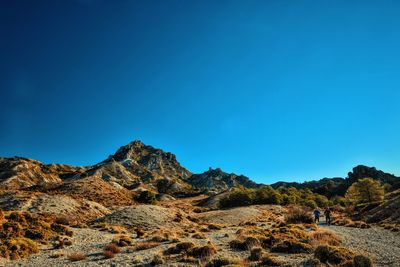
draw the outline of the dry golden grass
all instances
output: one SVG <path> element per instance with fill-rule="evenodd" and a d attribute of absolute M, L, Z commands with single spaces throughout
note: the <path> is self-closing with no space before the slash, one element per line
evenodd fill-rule
<path fill-rule="evenodd" d="M 158 246 L 161 244 L 158 242 L 154 242 L 148 241 L 150 242 L 138 242 L 136 245 L 136 249 L 137 251 L 141 250 L 145 250 L 153 248 Z"/>
<path fill-rule="evenodd" d="M 206 267 L 223 267 L 221 266 L 228 267 L 226 266 L 235 267 L 245 267 L 249 266 L 249 264 L 246 260 L 239 258 L 235 258 L 231 256 L 227 257 L 217 257 L 212 259 L 203 266 Z"/>
<path fill-rule="evenodd" d="M 195 247 L 195 244 L 192 242 L 180 242 L 164 251 L 164 254 L 168 255 L 171 254 L 178 254 L 183 252 L 187 253 L 191 248 Z"/>
<path fill-rule="evenodd" d="M 133 244 L 133 242 L 132 238 L 126 235 L 121 235 L 117 236 L 115 239 L 114 238 L 112 242 L 116 244 L 121 247 L 129 246 Z"/>
<path fill-rule="evenodd" d="M 275 257 L 268 254 L 264 254 L 261 259 L 260 262 L 260 266 L 279 266 L 283 265 L 283 262 L 279 260 Z"/>
<path fill-rule="evenodd" d="M 47 244 L 49 240 L 60 240 L 58 235 L 67 235 L 72 236 L 73 234 L 72 230 L 68 227 L 55 222 L 56 218 L 53 216 L 45 214 L 32 214 L 28 212 L 17 212 L 14 211 L 3 214 L 3 218 L 0 223 L 0 257 L 11 259 L 18 259 L 29 256 L 30 254 L 39 252 L 38 243 Z M 62 246 L 71 244 L 70 240 L 66 239 L 65 240 L 61 240 Z"/>
<path fill-rule="evenodd" d="M 39 250 L 38 244 L 34 241 L 28 238 L 20 237 L 15 237 L 17 238 L 5 239 L 7 240 L 2 240 L 0 244 L 0 255 L 5 258 L 8 259 L 15 260 L 29 256 L 30 254 L 37 253 Z"/>
<path fill-rule="evenodd" d="M 342 239 L 335 233 L 329 230 L 321 229 L 317 229 L 319 230 L 314 231 L 309 234 L 311 240 L 311 244 L 314 246 L 325 245 L 330 245 L 335 246 L 339 245 L 342 241 Z"/>
<path fill-rule="evenodd" d="M 213 255 L 217 253 L 217 250 L 215 246 L 210 242 L 209 243 L 203 246 L 194 247 L 189 250 L 188 253 L 189 256 L 192 256 L 196 258 L 207 259 L 211 257 Z"/>
<path fill-rule="evenodd" d="M 313 218 L 309 209 L 297 206 L 289 206 L 288 209 L 287 213 L 285 216 L 285 222 L 288 223 L 305 223 L 309 224 L 314 222 L 314 218 Z"/>
<path fill-rule="evenodd" d="M 326 263 L 336 265 L 341 264 L 347 261 L 352 260 L 355 255 L 355 253 L 345 248 L 333 246 L 325 245 L 321 245 L 316 248 L 314 252 L 314 257 L 321 261 L 322 263 Z"/>

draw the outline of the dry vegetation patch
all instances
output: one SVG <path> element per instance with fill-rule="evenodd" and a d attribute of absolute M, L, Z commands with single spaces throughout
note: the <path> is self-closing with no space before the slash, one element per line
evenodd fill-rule
<path fill-rule="evenodd" d="M 19 259 L 27 256 L 33 253 L 37 253 L 39 250 L 38 244 L 46 244 L 50 241 L 56 242 L 60 242 L 60 240 L 65 240 L 59 236 L 64 235 L 72 236 L 73 234 L 72 230 L 68 227 L 55 222 L 55 217 L 53 216 L 42 214 L 33 214 L 25 212 L 16 212 L 12 212 L 2 213 L 2 219 L 0 223 L 0 257 L 11 259 Z"/>
<path fill-rule="evenodd" d="M 319 229 L 315 231 L 314 231 L 309 234 L 311 240 L 311 244 L 315 246 L 322 245 L 326 245 L 339 246 L 342 241 L 342 240 L 337 234 L 332 231 L 323 229 Z"/>

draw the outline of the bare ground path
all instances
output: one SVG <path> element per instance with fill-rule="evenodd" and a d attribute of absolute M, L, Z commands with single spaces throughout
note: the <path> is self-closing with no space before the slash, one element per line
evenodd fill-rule
<path fill-rule="evenodd" d="M 374 227 L 367 229 L 363 229 L 340 226 L 328 226 L 322 223 L 319 226 L 326 229 L 329 229 L 335 232 L 343 238 L 343 246 L 358 252 L 366 254 L 373 258 L 376 266 L 381 266 L 400 267 L 400 233 L 394 232 L 378 227 Z"/>

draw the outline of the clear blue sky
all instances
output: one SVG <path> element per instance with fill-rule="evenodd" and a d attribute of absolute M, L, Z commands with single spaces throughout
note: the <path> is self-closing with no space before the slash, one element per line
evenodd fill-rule
<path fill-rule="evenodd" d="M 136 139 L 174 153 L 182 164 L 193 172 L 201 172 L 211 166 L 248 176 L 258 182 L 271 183 L 279 180 L 298 181 L 346 175 L 356 164 L 373 166 L 400 175 L 400 64 L 400 1 L 173 1 L 92 1 L 88 0 L 52 1 L 9 0 L 0 2 L 0 115 L 0 156 L 16 155 L 38 159 L 46 163 L 93 164 L 102 160 L 121 146 Z"/>

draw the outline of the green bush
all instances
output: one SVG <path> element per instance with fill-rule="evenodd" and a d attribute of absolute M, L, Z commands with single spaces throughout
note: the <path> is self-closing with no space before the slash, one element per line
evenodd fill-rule
<path fill-rule="evenodd" d="M 139 203 L 152 204 L 156 202 L 156 194 L 150 191 L 143 191 L 136 195 L 134 199 Z"/>
<path fill-rule="evenodd" d="M 281 204 L 282 200 L 282 197 L 280 193 L 279 193 L 270 186 L 265 186 L 260 188 L 255 191 L 255 195 L 254 204 Z"/>
<path fill-rule="evenodd" d="M 301 205 L 314 209 L 318 207 L 317 206 L 316 202 L 312 199 L 302 199 L 300 202 Z"/>
<path fill-rule="evenodd" d="M 253 204 L 253 194 L 254 193 L 249 190 L 243 189 L 236 188 L 238 189 L 235 189 L 226 196 L 221 199 L 220 202 L 220 207 L 225 208 L 243 206 L 247 206 Z"/>

